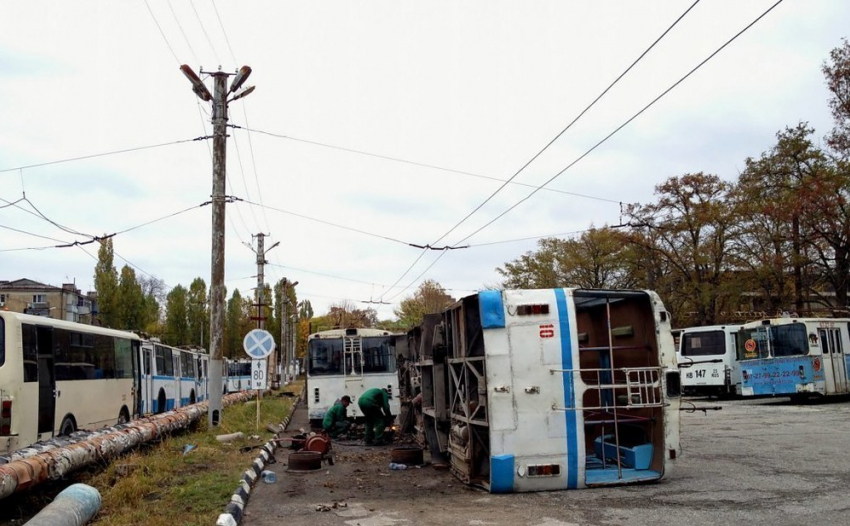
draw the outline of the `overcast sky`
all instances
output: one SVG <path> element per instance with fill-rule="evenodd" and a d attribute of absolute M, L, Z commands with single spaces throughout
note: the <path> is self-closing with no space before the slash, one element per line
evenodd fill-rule
<path fill-rule="evenodd" d="M 449 252 L 423 274 L 441 253 L 428 252 L 403 276 L 422 252 L 406 244 L 433 244 L 477 206 L 551 141 L 694 2 L 686 1 L 242 2 L 219 0 L 136 0 L 119 2 L 2 1 L 0 9 L 0 198 L 13 203 L 23 195 L 52 221 L 79 233 L 94 235 L 122 231 L 208 201 L 211 191 L 211 141 L 179 142 L 211 134 L 209 105 L 196 98 L 178 67 L 184 62 L 199 72 L 250 65 L 255 93 L 230 105 L 230 123 L 255 130 L 230 129 L 227 154 L 228 194 L 262 205 L 227 204 L 226 287 L 251 295 L 256 281 L 256 258 L 248 245 L 259 231 L 281 245 L 268 253 L 267 280 L 297 279 L 299 299 L 310 299 L 318 315 L 340 300 L 397 302 L 410 295 L 422 279 L 435 279 L 458 297 L 499 281 L 495 268 L 536 247 L 536 240 L 504 242 L 619 223 L 620 203 L 650 202 L 655 185 L 672 176 L 702 171 L 734 181 L 747 158 L 772 147 L 777 131 L 806 119 L 822 138 L 831 126 L 821 64 L 848 33 L 850 2 L 786 0 L 661 100 L 530 199 L 469 239 L 464 239 L 533 190 L 512 183 L 438 244 L 471 244 L 471 248 Z M 624 78 L 514 181 L 536 187 L 559 172 L 687 73 L 775 1 L 703 0 Z M 0 200 L 0 279 L 28 278 L 55 285 L 74 281 L 83 291 L 92 289 L 97 246 L 19 250 L 87 240 Z M 141 273 L 186 286 L 198 275 L 210 283 L 210 207 L 206 205 L 114 237 L 117 268 L 129 262 Z M 65 162 L 58 161 L 161 144 L 165 146 Z M 393 305 L 374 305 L 382 318 L 392 317 Z"/>

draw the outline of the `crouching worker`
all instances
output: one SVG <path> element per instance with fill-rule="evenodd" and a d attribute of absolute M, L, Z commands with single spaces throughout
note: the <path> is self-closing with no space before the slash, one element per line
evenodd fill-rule
<path fill-rule="evenodd" d="M 347 395 L 342 397 L 327 411 L 323 421 L 323 429 L 331 438 L 335 438 L 349 430 L 350 422 L 346 416 L 348 406 L 351 402 L 351 398 Z"/>
<path fill-rule="evenodd" d="M 366 445 L 379 444 L 385 443 L 384 431 L 387 421 L 392 422 L 393 417 L 390 411 L 388 400 L 388 391 L 384 389 L 373 388 L 364 392 L 358 400 L 358 404 L 365 418 L 365 441 Z"/>

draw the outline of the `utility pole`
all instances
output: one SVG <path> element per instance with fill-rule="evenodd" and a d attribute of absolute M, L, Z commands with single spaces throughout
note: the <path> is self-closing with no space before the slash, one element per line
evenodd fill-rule
<path fill-rule="evenodd" d="M 264 277 L 264 265 L 268 263 L 265 258 L 265 254 L 279 245 L 279 242 L 274 243 L 267 251 L 264 247 L 264 239 L 267 234 L 259 233 L 251 237 L 257 237 L 257 248 L 255 252 L 257 256 L 256 262 L 257 264 L 257 286 L 255 290 L 255 297 L 257 312 L 256 316 L 251 318 L 256 320 L 258 329 L 265 329 L 265 325 L 266 317 L 264 313 L 264 308 L 266 304 L 264 302 L 265 284 Z M 274 371 L 275 363 L 275 353 L 273 352 L 267 360 L 270 360 L 271 370 Z"/>
<path fill-rule="evenodd" d="M 209 74 L 214 79 L 214 95 L 212 95 L 198 76 L 189 66 L 184 64 L 179 68 L 193 85 L 193 90 L 198 97 L 205 101 L 212 101 L 213 147 L 213 179 L 211 200 L 212 214 L 211 271 L 210 302 L 210 376 L 208 410 L 208 421 L 210 428 L 216 427 L 220 424 L 223 388 L 222 379 L 222 366 L 225 299 L 224 294 L 225 240 L 226 169 L 227 109 L 229 103 L 245 96 L 253 91 L 254 87 L 248 87 L 228 101 L 227 96 L 241 87 L 251 73 L 251 67 L 243 66 L 237 73 L 227 73 L 220 70 Z M 236 75 L 228 90 L 226 86 L 227 77 L 232 75 Z"/>

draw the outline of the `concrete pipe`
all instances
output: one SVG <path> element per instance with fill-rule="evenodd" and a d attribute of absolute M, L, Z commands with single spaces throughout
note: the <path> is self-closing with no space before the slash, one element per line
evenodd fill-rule
<path fill-rule="evenodd" d="M 101 506 L 101 496 L 97 489 L 87 485 L 78 483 L 70 486 L 58 494 L 54 500 L 40 512 L 24 525 L 27 526 L 82 526 L 88 523 L 97 513 Z"/>

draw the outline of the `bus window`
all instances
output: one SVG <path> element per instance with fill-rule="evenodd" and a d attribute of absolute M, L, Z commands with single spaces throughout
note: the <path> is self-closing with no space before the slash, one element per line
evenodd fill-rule
<path fill-rule="evenodd" d="M 805 325 L 800 323 L 794 323 L 792 324 L 775 326 L 771 327 L 771 352 L 774 357 L 778 357 L 804 355 L 808 354 L 808 340 Z"/>
<path fill-rule="evenodd" d="M 120 339 L 116 338 L 114 342 L 115 368 L 115 378 L 133 378 L 133 354 L 131 340 Z"/>
<path fill-rule="evenodd" d="M 4 366 L 5 360 L 5 320 L 0 316 L 0 367 Z"/>
<path fill-rule="evenodd" d="M 160 345 L 155 345 L 156 357 L 156 375 L 172 376 L 174 372 L 172 358 L 172 353 L 171 349 Z"/>
<path fill-rule="evenodd" d="M 314 376 L 340 374 L 342 373 L 342 356 L 343 352 L 342 345 L 342 339 L 328 340 L 315 339 L 310 342 L 309 353 L 309 374 Z"/>
<path fill-rule="evenodd" d="M 38 382 L 38 357 L 36 331 L 36 327 L 29 324 L 22 324 L 22 339 L 24 367 L 24 382 Z"/>
<path fill-rule="evenodd" d="M 115 368 L 116 357 L 115 350 L 115 345 L 113 337 L 104 335 L 95 335 L 94 340 L 94 345 L 92 349 L 92 361 L 95 365 L 95 378 L 106 378 L 110 379 L 116 377 Z"/>
<path fill-rule="evenodd" d="M 192 377 L 194 376 L 193 372 L 192 357 L 193 357 L 190 353 L 181 351 L 180 354 L 181 369 L 182 373 L 181 376 L 185 378 Z"/>
<path fill-rule="evenodd" d="M 726 351 L 724 331 L 707 331 L 703 332 L 686 333 L 682 336 L 681 343 L 681 355 L 687 357 L 724 355 Z"/>
<path fill-rule="evenodd" d="M 363 338 L 364 373 L 379 372 L 394 372 L 396 367 L 395 361 L 394 350 L 390 345 L 390 338 Z"/>

